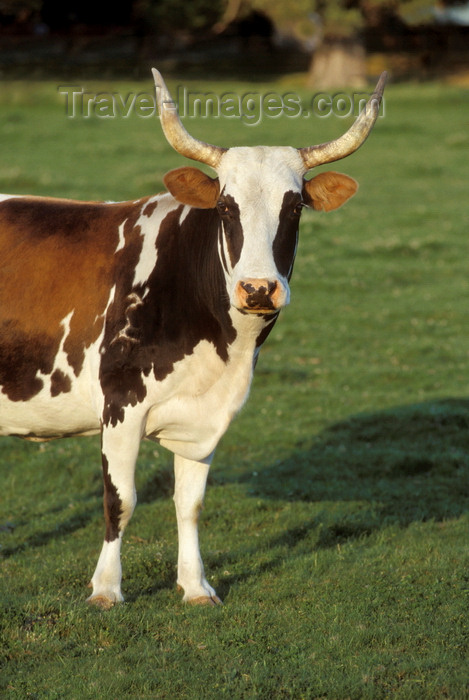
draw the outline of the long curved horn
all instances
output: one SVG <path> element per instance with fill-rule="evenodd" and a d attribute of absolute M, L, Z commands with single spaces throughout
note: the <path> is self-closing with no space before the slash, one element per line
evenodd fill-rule
<path fill-rule="evenodd" d="M 381 75 L 374 92 L 367 103 L 365 107 L 349 130 L 336 140 L 314 146 L 297 149 L 302 157 L 307 171 L 308 170 L 318 165 L 329 163 L 343 158 L 351 154 L 359 148 L 364 142 L 370 133 L 377 118 L 384 89 L 387 78 L 387 73 L 385 70 Z"/>
<path fill-rule="evenodd" d="M 221 157 L 227 149 L 205 143 L 193 137 L 186 131 L 179 118 L 176 106 L 159 71 L 153 68 L 152 71 L 155 83 L 161 124 L 166 138 L 170 145 L 179 153 L 184 156 L 211 166 L 216 168 L 219 163 Z"/>

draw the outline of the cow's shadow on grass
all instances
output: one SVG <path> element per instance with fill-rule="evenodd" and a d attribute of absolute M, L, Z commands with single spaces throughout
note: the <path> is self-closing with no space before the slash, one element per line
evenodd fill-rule
<path fill-rule="evenodd" d="M 298 501 L 365 501 L 371 504 L 379 504 L 379 511 L 386 521 L 406 525 L 413 521 L 456 517 L 468 509 L 469 501 L 469 399 L 446 399 L 404 406 L 370 414 L 361 414 L 332 425 L 308 442 L 300 443 L 288 458 L 255 473 L 248 471 L 237 480 L 246 483 L 251 494 L 258 497 Z"/>
<path fill-rule="evenodd" d="M 100 464 L 99 440 L 95 438 L 59 440 L 39 445 L 14 438 L 3 438 L 0 442 L 0 460 L 6 476 L 11 475 L 14 482 L 14 491 L 24 495 L 24 505 L 20 510 L 15 502 L 14 515 L 10 515 L 9 504 L 4 500 L 0 517 L 0 556 L 6 558 L 31 549 L 42 547 L 55 540 L 63 539 L 86 527 L 95 519 L 103 516 L 102 496 L 103 488 Z"/>
<path fill-rule="evenodd" d="M 303 554 L 313 545 L 313 549 L 329 548 L 364 537 L 391 525 L 405 527 L 413 522 L 440 521 L 457 517 L 469 510 L 469 399 L 447 399 L 400 407 L 376 413 L 358 415 L 333 425 L 307 443 L 299 444 L 288 458 L 254 473 L 250 470 L 236 480 L 245 484 L 249 493 L 255 498 L 309 502 L 316 505 L 311 510 L 311 517 L 271 538 L 268 544 L 273 557 L 262 564 L 258 570 L 275 570 L 283 561 L 282 547 L 287 546 L 290 555 Z M 219 560 L 215 555 L 209 565 L 227 567 L 237 553 L 232 553 Z M 219 593 L 225 598 L 232 582 L 226 579 L 218 585 Z"/>

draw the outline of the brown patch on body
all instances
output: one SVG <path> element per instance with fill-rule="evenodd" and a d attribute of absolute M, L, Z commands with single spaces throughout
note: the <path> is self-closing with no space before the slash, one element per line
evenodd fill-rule
<path fill-rule="evenodd" d="M 144 400 L 147 392 L 145 380 L 152 373 L 156 381 L 163 381 L 172 371 L 176 362 L 191 354 L 202 339 L 212 343 L 221 359 L 226 362 L 228 358 L 228 347 L 236 335 L 229 314 L 229 303 L 217 246 L 219 218 L 215 210 L 192 209 L 180 225 L 180 217 L 184 206 L 180 205 L 167 213 L 160 224 L 155 243 L 157 251 L 156 265 L 145 282 L 133 286 L 134 268 L 142 253 L 136 235 L 125 245 L 126 254 L 122 268 L 116 263 L 117 286 L 114 299 L 107 312 L 105 332 L 101 349 L 100 381 L 104 396 L 103 426 L 114 426 L 125 420 L 126 406 L 135 406 Z"/>
<path fill-rule="evenodd" d="M 71 380 L 69 376 L 64 374 L 60 369 L 56 369 L 51 376 L 51 389 L 50 389 L 52 397 L 59 395 L 61 393 L 66 393 L 70 391 L 72 385 Z"/>
<path fill-rule="evenodd" d="M 215 210 L 192 209 L 183 222 L 179 225 L 180 210 L 173 211 L 162 221 L 157 239 L 157 263 L 148 280 L 148 291 L 144 307 L 138 309 L 138 313 L 145 316 L 146 333 L 153 357 L 153 374 L 159 382 L 171 372 L 176 362 L 191 354 L 200 340 L 206 340 L 214 345 L 217 353 L 224 362 L 228 362 L 228 347 L 236 336 L 229 313 L 229 305 L 223 271 L 218 252 L 218 238 L 219 218 Z"/>
<path fill-rule="evenodd" d="M 145 201 L 110 204 L 32 197 L 17 197 L 0 202 L 0 384 L 2 392 L 14 401 L 26 401 L 38 393 L 44 385 L 36 373 L 51 374 L 54 360 L 64 335 L 63 319 L 71 313 L 70 328 L 63 347 L 75 376 L 79 375 L 83 364 L 85 350 L 99 337 L 104 321 L 103 316 L 115 278 L 116 249 L 119 242 L 119 227 L 126 219 L 138 216 Z M 51 392 L 53 396 L 65 390 L 68 383 L 65 377 L 55 373 Z"/>
<path fill-rule="evenodd" d="M 103 424 L 115 426 L 125 418 L 125 407 L 129 405 L 134 406 L 145 398 L 146 388 L 142 379 L 142 372 L 148 376 L 151 366 L 151 360 L 144 348 L 144 337 L 141 316 L 138 312 L 144 306 L 140 301 L 143 290 L 142 285 L 133 286 L 134 273 L 142 252 L 143 240 L 140 230 L 136 223 L 140 212 L 135 211 L 124 227 L 125 247 L 116 254 L 115 277 L 116 286 L 114 299 L 107 310 L 104 336 L 101 348 L 100 379 L 101 387 L 104 395 Z"/>
<path fill-rule="evenodd" d="M 159 200 L 155 199 L 153 201 L 149 201 L 142 210 L 142 214 L 148 217 L 151 217 L 158 205 L 158 201 Z"/>
<path fill-rule="evenodd" d="M 122 512 L 122 502 L 119 496 L 116 488 L 112 481 L 109 471 L 109 464 L 106 456 L 102 453 L 102 463 L 104 487 L 104 509 L 106 529 L 105 538 L 106 542 L 111 542 L 118 538 L 120 529 L 119 525 Z"/>

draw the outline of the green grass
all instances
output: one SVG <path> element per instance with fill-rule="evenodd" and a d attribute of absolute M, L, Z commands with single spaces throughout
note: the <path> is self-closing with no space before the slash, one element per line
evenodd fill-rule
<path fill-rule="evenodd" d="M 212 472 L 201 524 L 202 551 L 209 577 L 226 603 L 221 609 L 201 609 L 183 606 L 175 589 L 176 538 L 170 454 L 150 444 L 142 445 L 137 476 L 139 504 L 125 536 L 123 559 L 125 604 L 105 613 L 85 606 L 86 588 L 99 552 L 103 531 L 98 440 L 92 439 L 32 445 L 9 439 L 1 441 L 1 645 L 0 696 L 13 699 L 158 698 L 164 699 L 313 698 L 469 698 L 468 504 L 469 500 L 469 243 L 467 90 L 436 85 L 388 87 L 385 114 L 361 151 L 335 167 L 360 180 L 360 193 L 344 208 L 326 216 L 305 212 L 292 287 L 292 304 L 282 315 L 260 357 L 250 400 L 221 443 Z M 8 83 L 0 95 L 0 191 L 98 199 L 128 199 L 159 191 L 164 172 L 183 162 L 164 142 L 156 119 L 68 120 L 55 85 Z M 282 118 L 247 127 L 235 120 L 186 121 L 193 134 L 221 145 L 258 143 L 304 145 L 339 136 L 350 120 Z M 244 84 L 209 84 L 216 93 L 251 89 Z M 98 89 L 149 90 L 150 82 L 140 85 L 106 85 Z M 256 85 L 257 90 L 286 92 L 284 85 Z"/>

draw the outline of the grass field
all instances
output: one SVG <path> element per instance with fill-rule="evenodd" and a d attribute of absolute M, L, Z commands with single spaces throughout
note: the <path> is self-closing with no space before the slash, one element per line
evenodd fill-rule
<path fill-rule="evenodd" d="M 98 440 L 70 440 L 38 446 L 7 438 L 0 442 L 1 640 L 0 696 L 14 700 L 124 698 L 179 700 L 261 698 L 295 699 L 469 698 L 469 397 L 469 206 L 468 202 L 469 92 L 459 88 L 433 84 L 387 87 L 385 114 L 361 151 L 335 167 L 360 181 L 360 193 L 344 208 L 328 215 L 304 212 L 290 308 L 286 309 L 262 352 L 249 402 L 219 446 L 201 520 L 202 552 L 209 577 L 226 604 L 216 609 L 183 606 L 175 589 L 176 527 L 173 509 L 171 455 L 153 445 L 142 444 L 137 476 L 139 504 L 125 537 L 123 556 L 125 604 L 105 612 L 85 606 L 86 585 L 94 569 L 103 534 Z M 157 119 L 68 119 L 56 85 L 7 83 L 0 92 L 0 191 L 97 199 L 130 199 L 160 190 L 163 173 L 183 162 L 164 142 Z M 289 119 L 285 117 L 246 127 L 239 119 L 186 120 L 193 134 L 221 145 L 277 144 L 306 145 L 338 136 L 351 122 L 340 118 Z M 149 83 L 90 86 L 90 90 L 150 90 Z M 252 89 L 248 85 L 212 83 L 206 87 L 218 93 Z M 287 91 L 288 85 L 255 85 L 257 91 Z"/>

